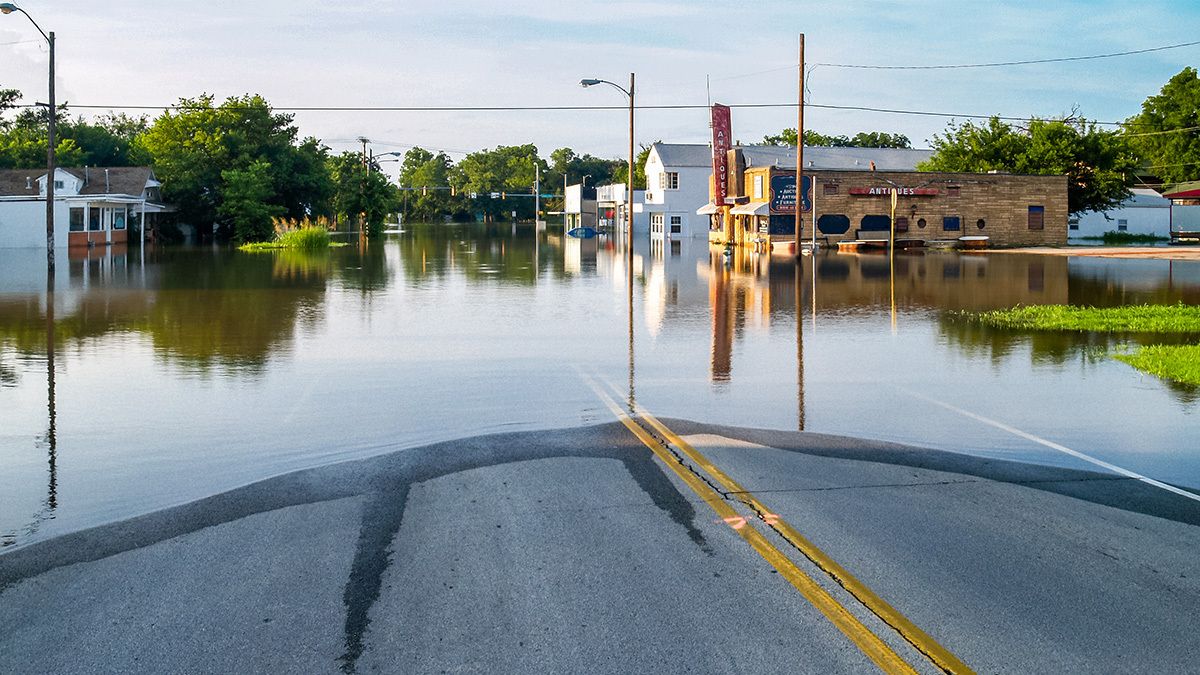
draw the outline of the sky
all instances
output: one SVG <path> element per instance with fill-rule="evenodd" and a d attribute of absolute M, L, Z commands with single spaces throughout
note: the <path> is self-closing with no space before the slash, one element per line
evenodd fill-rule
<path fill-rule="evenodd" d="M 57 99 L 80 105 L 165 105 L 206 92 L 220 97 L 259 92 L 275 106 L 458 106 L 625 105 L 624 95 L 608 87 L 580 88 L 579 79 L 592 76 L 626 84 L 635 71 L 639 105 L 789 103 L 797 99 L 797 35 L 805 32 L 807 64 L 932 65 L 1071 57 L 1141 49 L 1196 40 L 1200 4 L 1192 0 L 1006 2 L 886 0 L 761 0 L 752 3 L 699 0 L 506 0 L 340 0 L 336 3 L 290 0 L 184 2 L 180 0 L 23 0 L 19 4 L 57 38 Z M 808 102 L 966 114 L 1061 115 L 1076 109 L 1091 120 L 1120 121 L 1139 111 L 1140 103 L 1185 66 L 1200 64 L 1200 46 L 1118 58 L 988 69 L 884 71 L 815 66 L 807 75 Z M 316 136 L 336 151 L 358 148 L 357 136 L 370 138 L 375 153 L 401 152 L 414 145 L 447 152 L 454 159 L 479 148 L 533 142 L 545 158 L 558 146 L 606 157 L 625 156 L 628 141 L 626 113 L 620 110 L 476 112 L 297 112 L 300 134 Z M 23 16 L 0 16 L 0 87 L 20 88 L 29 102 L 45 98 L 47 54 L 44 43 Z M 805 127 L 833 135 L 872 130 L 906 134 L 920 148 L 950 121 L 943 117 L 809 109 Z M 636 141 L 705 142 L 711 137 L 704 109 L 638 111 Z M 734 138 L 748 144 L 796 123 L 794 108 L 734 109 Z"/>

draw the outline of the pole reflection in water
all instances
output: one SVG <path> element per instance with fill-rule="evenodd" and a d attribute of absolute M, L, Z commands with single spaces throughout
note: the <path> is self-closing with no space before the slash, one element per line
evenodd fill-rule
<path fill-rule="evenodd" d="M 636 401 L 635 397 L 634 374 L 635 367 L 634 354 L 634 325 L 633 321 L 634 313 L 633 303 L 634 293 L 634 281 L 633 264 L 634 260 L 632 242 L 632 238 L 628 241 L 627 268 L 628 314 L 628 374 L 629 382 L 628 405 L 631 415 L 635 412 Z"/>
<path fill-rule="evenodd" d="M 794 287 L 795 299 L 794 303 L 795 313 L 797 353 L 797 403 L 798 409 L 797 416 L 798 431 L 804 431 L 806 424 L 805 416 L 804 383 L 804 360 L 802 306 L 802 270 L 803 258 L 799 253 L 798 246 L 794 269 Z"/>
<path fill-rule="evenodd" d="M 48 484 L 46 506 L 47 512 L 45 517 L 50 518 L 57 507 L 56 404 L 55 383 L 55 281 L 53 268 L 47 272 L 46 332 L 47 336 L 47 372 L 48 426 L 46 439 L 48 447 Z"/>

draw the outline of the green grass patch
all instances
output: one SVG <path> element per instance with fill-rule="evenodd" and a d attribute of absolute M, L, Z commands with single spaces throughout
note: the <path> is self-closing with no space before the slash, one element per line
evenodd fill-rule
<path fill-rule="evenodd" d="M 1107 308 L 1080 307 L 1065 305 L 1040 305 L 977 313 L 959 313 L 960 317 L 994 328 L 1017 330 L 1060 331 L 1122 333 L 1200 334 L 1200 306 L 1177 304 L 1173 305 L 1135 305 Z"/>
<path fill-rule="evenodd" d="M 1147 244 L 1168 241 L 1168 238 L 1149 234 L 1141 234 L 1117 231 L 1108 231 L 1099 236 L 1092 236 L 1080 237 L 1079 240 L 1092 241 L 1100 241 L 1107 245 L 1142 244 Z"/>
<path fill-rule="evenodd" d="M 1124 362 L 1143 372 L 1176 382 L 1193 385 L 1200 385 L 1200 345 L 1156 345 L 1142 347 L 1132 354 L 1118 354 L 1113 357 Z"/>
<path fill-rule="evenodd" d="M 299 229 L 284 231 L 278 233 L 275 240 L 268 242 L 260 242 L 250 243 L 239 246 L 239 250 L 246 251 L 258 251 L 282 249 L 289 249 L 305 251 L 315 251 L 347 245 L 343 242 L 332 242 L 329 233 L 326 229 L 315 227 L 305 227 Z"/>

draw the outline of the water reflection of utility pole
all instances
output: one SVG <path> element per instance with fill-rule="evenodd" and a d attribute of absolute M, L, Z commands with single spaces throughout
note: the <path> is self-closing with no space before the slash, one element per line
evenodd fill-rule
<path fill-rule="evenodd" d="M 795 298 L 794 302 L 796 329 L 797 359 L 797 378 L 798 394 L 797 398 L 798 412 L 798 431 L 804 431 L 806 426 L 805 411 L 803 335 L 802 304 L 801 294 L 802 286 L 802 273 L 803 257 L 796 257 L 795 262 L 794 282 Z"/>
<path fill-rule="evenodd" d="M 55 384 L 55 317 L 54 306 L 55 278 L 53 268 L 47 270 L 47 306 L 46 311 L 47 331 L 47 371 L 48 417 L 47 441 L 48 447 L 48 494 L 46 506 L 52 513 L 57 507 L 56 407 Z"/>
<path fill-rule="evenodd" d="M 634 381 L 635 368 L 634 351 L 634 325 L 633 321 L 634 313 L 633 307 L 634 293 L 633 251 L 632 246 L 632 236 L 627 241 L 628 248 L 627 265 L 628 316 L 628 385 L 629 389 L 628 402 L 630 413 L 634 413 L 636 403 Z"/>

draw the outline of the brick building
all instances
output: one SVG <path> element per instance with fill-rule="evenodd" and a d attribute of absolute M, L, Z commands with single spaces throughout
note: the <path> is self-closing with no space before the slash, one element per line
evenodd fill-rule
<path fill-rule="evenodd" d="M 1067 177 L 1063 176 L 824 170 L 805 171 L 803 185 L 801 240 L 809 240 L 815 222 L 817 240 L 831 245 L 844 240 L 887 239 L 891 224 L 891 190 L 897 190 L 895 217 L 896 238 L 918 243 L 936 240 L 957 240 L 961 237 L 986 237 L 991 246 L 1036 245 L 1066 245 L 1068 233 Z M 711 215 L 710 241 L 742 245 L 765 249 L 795 245 L 795 169 L 775 166 L 752 166 L 732 173 L 727 190 L 733 203 Z M 731 157 L 730 167 L 745 166 L 743 159 Z"/>

